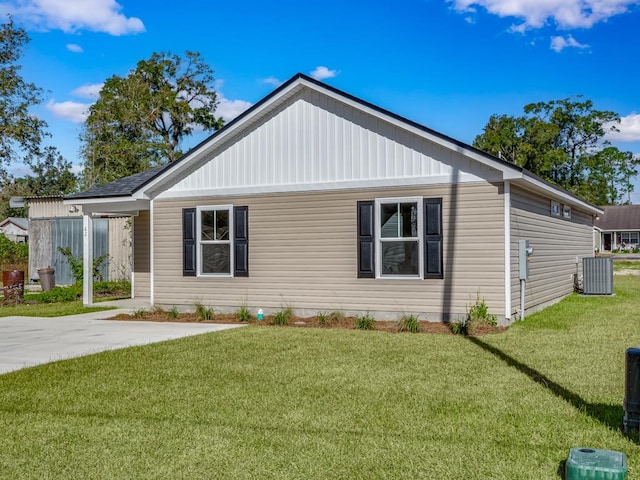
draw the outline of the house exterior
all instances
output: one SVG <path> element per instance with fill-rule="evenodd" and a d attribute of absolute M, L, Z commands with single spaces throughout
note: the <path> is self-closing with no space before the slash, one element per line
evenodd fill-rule
<path fill-rule="evenodd" d="M 32 197 L 12 197 L 12 204 L 16 206 L 28 206 L 28 212 L 31 237 L 29 244 L 29 276 L 32 281 L 39 280 L 38 269 L 54 267 L 56 284 L 72 284 L 75 280 L 65 257 L 57 248 L 70 248 L 74 256 L 83 256 L 83 226 L 81 206 L 63 205 L 63 196 L 34 196 Z M 131 241 L 130 217 L 118 215 L 105 215 L 94 220 L 93 251 L 94 258 L 104 254 L 108 255 L 101 269 L 104 280 L 114 280 L 129 279 L 131 275 Z"/>
<path fill-rule="evenodd" d="M 64 202 L 83 205 L 85 227 L 93 222 L 92 212 L 127 212 L 133 215 L 133 294 L 161 305 L 193 305 L 198 302 L 231 311 L 242 305 L 268 312 L 290 306 L 304 316 L 337 309 L 349 314 L 368 313 L 378 319 L 394 319 L 405 313 L 436 321 L 459 319 L 480 294 L 503 324 L 511 322 L 522 313 L 521 291 L 524 287 L 524 310 L 531 313 L 572 293 L 574 275 L 581 275 L 581 258 L 593 255 L 593 220 L 602 210 L 514 165 L 305 76 L 300 73 L 174 163 L 71 196 Z M 525 238 L 535 250 L 528 262 L 529 274 L 524 284 L 519 277 L 519 243 Z M 90 285 L 85 285 L 85 303 L 92 302 Z"/>
<path fill-rule="evenodd" d="M 4 234 L 11 241 L 18 243 L 24 243 L 28 242 L 29 232 L 29 222 L 27 218 L 13 217 L 8 217 L 0 223 L 0 233 Z"/>
<path fill-rule="evenodd" d="M 615 206 L 607 206 L 599 207 L 603 210 L 603 214 L 596 218 L 594 231 L 596 247 L 599 251 L 606 252 L 616 251 L 620 250 L 625 251 L 629 251 L 640 246 L 640 205 L 619 205 Z"/>

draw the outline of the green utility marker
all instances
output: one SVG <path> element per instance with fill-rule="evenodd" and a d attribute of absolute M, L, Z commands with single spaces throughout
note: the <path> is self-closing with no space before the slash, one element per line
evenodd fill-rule
<path fill-rule="evenodd" d="M 566 463 L 565 474 L 565 480 L 625 480 L 627 477 L 627 460 L 624 454 L 616 451 L 587 448 L 572 448 Z"/>

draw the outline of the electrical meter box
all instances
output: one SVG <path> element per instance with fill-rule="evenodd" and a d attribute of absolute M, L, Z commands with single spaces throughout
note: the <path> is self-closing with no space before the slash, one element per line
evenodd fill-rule
<path fill-rule="evenodd" d="M 532 254 L 533 256 L 534 248 L 530 245 L 529 240 L 519 240 L 519 247 L 518 251 L 519 263 L 519 280 L 527 280 L 529 275 L 529 258 Z"/>
<path fill-rule="evenodd" d="M 566 463 L 565 472 L 565 480 L 626 480 L 627 476 L 627 460 L 624 454 L 616 451 L 587 448 L 572 448 Z"/>

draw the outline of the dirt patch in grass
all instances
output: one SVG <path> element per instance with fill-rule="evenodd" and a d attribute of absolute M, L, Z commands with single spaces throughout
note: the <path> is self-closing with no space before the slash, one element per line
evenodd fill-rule
<path fill-rule="evenodd" d="M 180 313 L 175 317 L 170 316 L 167 311 L 141 311 L 130 314 L 119 314 L 111 318 L 112 320 L 129 321 L 176 322 L 191 323 L 244 324 L 251 324 L 265 327 L 270 326 L 277 327 L 275 315 L 265 315 L 264 320 L 259 321 L 254 318 L 247 322 L 239 321 L 234 313 L 216 313 L 214 317 L 208 320 L 204 320 L 194 313 Z M 306 317 L 293 316 L 285 326 L 300 328 L 313 328 L 356 329 L 356 318 L 351 316 L 322 318 L 318 316 Z M 419 333 L 444 334 L 453 334 L 449 324 L 439 322 L 419 321 L 420 328 Z M 400 334 L 399 321 L 387 320 L 379 320 L 374 323 L 374 330 Z M 481 336 L 491 333 L 500 333 L 505 331 L 508 327 L 494 326 L 487 324 L 479 324 L 473 336 Z"/>

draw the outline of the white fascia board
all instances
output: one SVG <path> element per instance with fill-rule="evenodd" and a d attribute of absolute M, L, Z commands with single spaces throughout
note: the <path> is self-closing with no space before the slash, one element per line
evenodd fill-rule
<path fill-rule="evenodd" d="M 82 206 L 83 212 L 88 214 L 91 213 L 130 213 L 142 210 L 149 210 L 149 201 L 136 199 L 129 197 L 107 197 L 105 198 L 68 199 L 63 201 L 63 205 L 78 205 Z"/>

